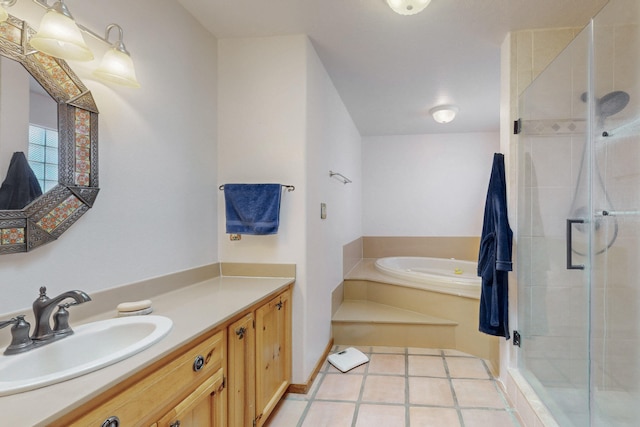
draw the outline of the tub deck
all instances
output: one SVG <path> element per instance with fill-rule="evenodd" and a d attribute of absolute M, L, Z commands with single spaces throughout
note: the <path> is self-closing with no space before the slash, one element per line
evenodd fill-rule
<path fill-rule="evenodd" d="M 364 259 L 344 277 L 344 296 L 332 319 L 333 336 L 335 344 L 354 345 L 399 346 L 433 348 L 446 348 L 462 351 L 486 359 L 491 367 L 494 374 L 498 375 L 499 357 L 499 338 L 478 332 L 479 304 L 479 297 L 462 296 L 425 289 L 421 284 L 387 275 L 377 270 L 374 265 L 375 259 Z"/>

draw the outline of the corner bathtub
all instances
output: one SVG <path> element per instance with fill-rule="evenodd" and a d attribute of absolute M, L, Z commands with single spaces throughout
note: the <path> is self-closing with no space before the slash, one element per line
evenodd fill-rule
<path fill-rule="evenodd" d="M 477 276 L 477 262 L 452 259 L 421 257 L 388 257 L 377 259 L 374 264 L 375 269 L 384 274 L 411 282 L 413 287 L 422 288 L 438 292 L 474 298 L 480 298 L 481 278 Z"/>

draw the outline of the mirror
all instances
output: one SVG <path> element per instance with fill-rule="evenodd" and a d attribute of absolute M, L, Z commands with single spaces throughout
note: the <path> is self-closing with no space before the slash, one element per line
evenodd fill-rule
<path fill-rule="evenodd" d="M 11 94 L 0 93 L 0 105 L 2 113 L 0 120 L 0 176 L 4 177 L 14 152 L 22 151 L 27 155 L 29 123 L 48 129 L 57 127 L 57 149 L 54 142 L 48 149 L 52 157 L 57 157 L 57 178 L 51 183 L 43 183 L 44 193 L 21 209 L 9 210 L 0 210 L 0 254 L 5 254 L 29 251 L 55 240 L 92 206 L 99 190 L 98 183 L 98 111 L 91 93 L 73 72 L 64 60 L 54 58 L 32 49 L 28 42 L 36 32 L 25 22 L 10 15 L 7 21 L 0 23 L 0 53 L 2 57 L 1 72 L 8 60 L 7 69 L 22 68 L 28 71 L 27 77 L 16 77 L 28 80 L 30 74 L 34 83 L 30 85 L 35 91 L 30 95 L 23 85 L 0 86 Z M 38 111 L 44 109 L 57 110 L 57 117 L 52 125 L 51 117 L 43 119 L 35 118 Z M 35 100 L 44 98 L 53 99 L 53 109 L 51 105 Z M 22 120 L 15 120 L 16 113 L 23 116 Z M 56 165 L 50 164 L 42 167 L 52 169 Z M 31 169 L 39 169 L 36 164 Z M 14 91 L 21 90 L 18 96 Z"/>

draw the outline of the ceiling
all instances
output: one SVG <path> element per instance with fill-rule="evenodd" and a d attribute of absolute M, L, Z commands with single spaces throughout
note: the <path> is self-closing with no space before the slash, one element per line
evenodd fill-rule
<path fill-rule="evenodd" d="M 421 13 L 411 16 L 402 16 L 393 12 L 383 0 L 177 0 L 217 38 L 254 37 L 307 33 L 318 54 L 362 136 L 497 131 L 499 127 L 500 47 L 508 31 L 540 28 L 583 27 L 608 0 L 435 0 Z M 430 108 L 444 103 L 458 105 L 459 113 L 453 123 L 437 124 L 428 114 Z"/>

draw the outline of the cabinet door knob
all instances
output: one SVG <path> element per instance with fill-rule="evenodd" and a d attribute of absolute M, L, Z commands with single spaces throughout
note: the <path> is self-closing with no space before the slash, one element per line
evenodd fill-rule
<path fill-rule="evenodd" d="M 276 304 L 277 309 L 280 310 L 281 310 L 283 306 L 283 302 L 281 300 L 280 302 Z"/>
<path fill-rule="evenodd" d="M 195 359 L 193 365 L 193 370 L 196 372 L 200 371 L 204 366 L 205 364 L 205 360 L 203 356 L 202 355 L 198 355 Z"/>
<path fill-rule="evenodd" d="M 101 427 L 119 427 L 120 425 L 120 421 L 118 417 L 116 416 L 112 416 L 108 418 L 102 423 Z"/>
<path fill-rule="evenodd" d="M 170 424 L 170 427 L 180 427 L 181 423 L 179 420 L 176 420 L 174 423 Z"/>
<path fill-rule="evenodd" d="M 246 332 L 246 328 L 244 327 L 240 327 L 235 331 L 239 339 L 243 339 L 244 335 Z"/>

